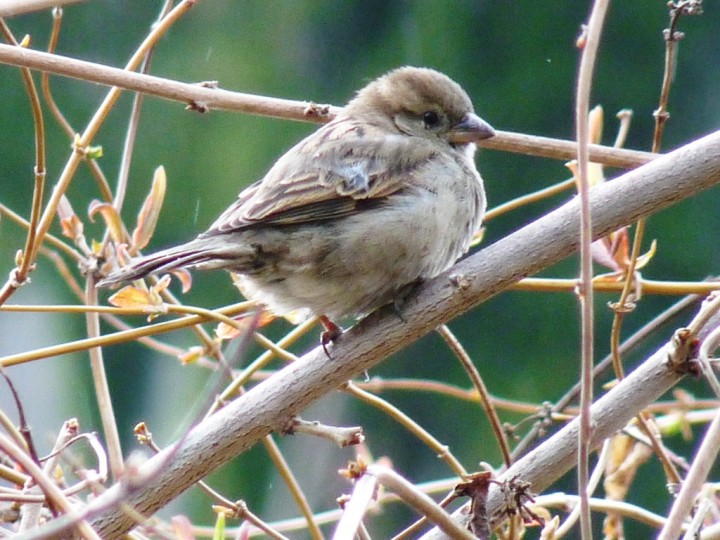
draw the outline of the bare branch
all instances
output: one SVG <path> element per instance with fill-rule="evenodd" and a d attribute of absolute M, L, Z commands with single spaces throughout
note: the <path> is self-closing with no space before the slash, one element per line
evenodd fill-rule
<path fill-rule="evenodd" d="M 591 514 L 589 504 L 589 446 L 592 429 L 590 411 L 593 395 L 594 333 L 594 292 L 592 286 L 593 273 L 591 248 L 592 240 L 592 214 L 590 210 L 589 193 L 590 189 L 588 144 L 590 136 L 588 124 L 589 103 L 595 64 L 600 43 L 600 39 L 610 0 L 598 0 L 594 2 L 587 28 L 580 62 L 576 95 L 576 127 L 578 147 L 577 162 L 578 194 L 581 206 L 580 241 L 580 276 L 577 295 L 580 305 L 581 325 L 581 362 L 580 425 L 578 447 L 578 491 L 580 495 L 580 512 L 581 536 L 583 540 L 591 540 L 592 536 Z"/>
<path fill-rule="evenodd" d="M 313 103 L 260 96 L 224 90 L 211 85 L 184 83 L 48 53 L 0 44 L 0 63 L 35 69 L 45 72 L 139 92 L 183 103 L 195 110 L 226 110 L 302 121 L 325 122 L 330 120 L 341 110 L 337 106 L 319 106 Z M 562 160 L 574 159 L 577 154 L 575 142 L 496 130 L 496 136 L 480 143 L 482 147 Z M 635 168 L 648 162 L 657 156 L 646 152 L 619 149 L 598 145 L 589 145 L 589 156 L 591 161 L 619 168 Z"/>
<path fill-rule="evenodd" d="M 252 389 L 193 429 L 177 449 L 167 450 L 143 464 L 140 476 L 151 479 L 147 484 L 132 486 L 117 484 L 90 504 L 93 524 L 104 538 L 115 538 L 127 532 L 133 523 L 112 504 L 121 497 L 144 513 L 152 513 L 183 491 L 233 457 L 245 451 L 271 431 L 282 427 L 289 412 L 298 412 L 317 399 L 438 326 L 509 287 L 514 281 L 555 263 L 578 248 L 579 207 L 577 201 L 571 202 L 459 263 L 448 272 L 422 285 L 408 301 L 403 315 L 407 323 L 401 323 L 391 309 L 381 309 L 363 320 L 337 340 L 333 347 L 333 360 L 329 360 L 321 349 L 317 348 Z M 593 189 L 591 193 L 591 207 L 594 215 L 593 234 L 598 237 L 720 182 L 720 131 L 692 143 L 639 169 Z M 592 441 L 596 444 L 675 383 L 681 376 L 667 369 L 665 356 L 660 353 L 595 404 L 593 411 L 598 427 Z M 575 423 L 564 429 L 556 451 L 533 452 L 508 470 L 538 484 L 533 487 L 539 491 L 553 478 L 572 465 L 577 433 Z M 162 470 L 148 475 L 167 459 L 168 450 L 175 454 Z"/>
<path fill-rule="evenodd" d="M 662 347 L 650 358 L 592 406 L 591 412 L 594 423 L 594 429 L 590 444 L 591 448 L 596 448 L 608 437 L 618 430 L 641 409 L 658 398 L 681 379 L 683 375 L 668 367 L 667 345 Z M 572 422 L 551 438 L 518 461 L 498 478 L 498 482 L 517 477 L 532 484 L 533 491 L 542 491 L 566 472 L 574 466 L 574 456 L 577 451 L 579 418 Z M 491 516 L 503 503 L 503 497 L 498 489 L 491 489 L 488 501 L 488 511 Z M 448 538 L 441 532 L 434 530 L 423 536 L 423 540 L 436 540 Z M 452 514 L 462 522 L 466 519 L 466 512 L 461 509 Z M 492 525 L 498 525 L 497 518 Z"/>

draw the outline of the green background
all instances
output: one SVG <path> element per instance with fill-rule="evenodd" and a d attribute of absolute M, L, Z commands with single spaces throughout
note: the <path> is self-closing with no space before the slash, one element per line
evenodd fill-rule
<path fill-rule="evenodd" d="M 217 80 L 222 89 L 341 105 L 369 80 L 399 65 L 429 66 L 447 73 L 469 92 L 478 114 L 498 129 L 569 139 L 574 137 L 574 89 L 579 52 L 573 45 L 590 7 L 588 2 L 431 1 L 406 2 L 254 1 L 200 1 L 158 44 L 151 73 L 186 82 Z M 169 191 L 150 250 L 185 241 L 206 228 L 242 188 L 260 178 L 278 156 L 315 128 L 309 124 L 216 111 L 206 115 L 185 111 L 181 104 L 148 97 L 143 107 L 124 215 L 130 225 L 149 187 L 155 166 L 166 167 Z M 449 324 L 470 353 L 493 395 L 537 403 L 556 400 L 578 378 L 578 308 L 571 295 L 506 292 Z M 615 112 L 626 107 L 636 112 L 626 147 L 649 150 L 662 75 L 667 8 L 662 0 L 613 3 L 603 35 L 591 100 L 606 108 L 605 144 L 612 144 L 616 129 Z M 131 433 L 135 422 L 147 420 L 161 446 L 177 437 L 209 399 L 214 380 L 207 372 L 135 345 L 106 349 L 107 364 L 125 455 L 138 448 Z M 711 3 L 703 17 L 683 19 L 679 28 L 688 34 L 680 46 L 663 148 L 668 150 L 715 130 L 720 120 L 720 17 Z M 719 191 L 715 188 L 650 218 L 645 245 L 656 237 L 659 252 L 642 274 L 655 279 L 696 280 L 718 272 Z M 11 369 L 42 453 L 48 449 L 61 421 L 77 415 L 84 430 L 100 430 L 86 355 L 79 353 Z M 66 8 L 58 53 L 112 66 L 123 66 L 151 27 L 161 3 L 129 0 L 89 2 Z M 363 425 L 373 457 L 388 456 L 398 471 L 414 482 L 449 476 L 442 462 L 389 418 L 336 393 L 303 412 L 303 417 L 340 425 Z M 28 217 L 33 183 L 33 130 L 25 92 L 17 69 L 0 65 L 0 201 Z M 482 460 L 498 467 L 501 459 L 479 406 L 421 393 L 389 392 L 384 395 L 451 448 L 470 471 Z M 298 513 L 261 447 L 255 448 L 210 478 L 211 483 L 231 499 L 245 499 L 253 511 L 270 520 Z M 334 473 L 356 454 L 307 437 L 284 437 L 280 442 L 317 511 L 335 508 L 334 498 L 351 488 Z M 483 150 L 477 160 L 485 181 L 491 207 L 569 177 L 562 162 Z M 83 337 L 83 317 L 0 313 L 0 355 Z M 370 376 L 428 378 L 468 387 L 467 377 L 437 335 L 430 335 L 374 369 Z M 104 87 L 54 76 L 52 83 L 56 100 L 77 131 L 81 131 L 108 90 Z M 40 257 L 32 283 L 13 296 L 11 303 L 74 303 L 76 298 L 58 278 L 48 258 Z M 114 186 L 132 95 L 125 94 L 95 141 L 105 152 L 99 163 Z M 195 273 L 193 290 L 183 298 L 188 303 L 212 308 L 238 299 L 225 272 Z M 628 498 L 662 514 L 671 504 L 657 460 L 649 461 Z M 568 193 L 491 221 L 484 242 L 490 243 L 569 199 Z M 81 166 L 68 193 L 91 238 L 102 238 L 102 226 L 85 218 L 88 203 L 100 195 L 88 171 Z M 34 49 L 46 47 L 51 19 L 49 12 L 8 19 L 17 37 L 30 33 Z M 48 183 L 55 183 L 69 154 L 69 142 L 48 115 Z M 4 218 L 0 222 L 0 273 L 10 272 L 15 251 L 24 244 L 24 232 Z M 213 523 L 207 498 L 195 490 L 164 513 L 187 512 L 197 523 Z M 413 514 L 397 504 L 372 519 L 370 530 L 378 538 L 386 537 Z M 626 335 L 673 301 L 669 298 L 647 297 L 627 319 Z M 608 352 L 609 295 L 597 295 L 597 356 Z M 669 325 L 627 360 L 632 365 L 671 334 Z M 548 276 L 574 277 L 578 269 L 574 257 L 543 273 Z M 195 344 L 191 333 L 170 335 L 170 341 L 186 348 Z M 694 445 L 671 439 L 669 446 L 690 456 Z M 275 339 L 291 328 L 281 321 L 267 331 Z M 628 536 L 651 534 L 645 527 L 628 523 Z M 15 414 L 5 390 L 0 390 L 0 407 Z M 575 491 L 573 475 L 554 488 Z M 689 381 L 682 386 L 702 395 L 703 384 Z M 314 332 L 297 350 L 301 352 L 316 344 Z M 517 421 L 520 417 L 502 414 L 503 420 Z"/>

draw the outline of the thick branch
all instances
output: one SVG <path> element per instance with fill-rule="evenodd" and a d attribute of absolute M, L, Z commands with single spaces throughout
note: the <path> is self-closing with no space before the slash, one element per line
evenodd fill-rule
<path fill-rule="evenodd" d="M 593 449 L 598 448 L 604 440 L 622 428 L 644 408 L 655 401 L 682 378 L 681 374 L 673 371 L 669 365 L 667 347 L 665 345 L 610 391 L 599 399 L 591 408 L 591 416 L 593 423 L 593 433 L 588 445 Z M 579 418 L 576 418 L 559 432 L 518 461 L 495 480 L 501 482 L 516 478 L 531 483 L 533 492 L 540 493 L 577 464 Z M 487 509 L 492 527 L 496 527 L 503 518 L 499 512 L 506 500 L 497 485 L 492 485 L 487 499 Z M 423 536 L 423 540 L 448 540 L 448 536 L 438 529 L 434 529 Z M 469 519 L 468 510 L 464 507 L 452 513 L 461 524 L 466 524 Z"/>
<path fill-rule="evenodd" d="M 671 339 L 591 407 L 591 414 L 593 429 L 589 446 L 593 449 L 600 447 L 604 441 L 623 428 L 642 410 L 654 402 L 681 379 L 683 374 L 674 369 L 673 362 L 683 362 L 689 359 L 675 357 L 675 351 L 678 345 L 676 334 Z M 576 464 L 575 457 L 577 450 L 580 419 L 576 418 L 561 430 L 518 461 L 496 479 L 500 483 L 516 478 L 532 484 L 533 491 L 541 493 Z M 506 497 L 496 484 L 492 484 L 487 501 L 488 516 L 492 527 L 498 526 L 503 518 L 502 505 L 506 503 Z M 700 312 L 689 325 L 699 324 L 696 337 L 702 342 L 720 323 L 720 315 L 716 313 L 705 320 Z M 448 536 L 436 527 L 423 536 L 423 540 L 449 540 Z M 465 526 L 469 519 L 467 504 L 453 513 L 453 517 Z M 717 444 L 709 443 L 705 438 L 702 446 L 714 454 Z M 707 472 L 701 464 L 700 476 Z M 677 534 L 670 534 L 668 538 L 677 538 Z"/>
<path fill-rule="evenodd" d="M 408 301 L 403 313 L 404 323 L 389 309 L 381 309 L 360 322 L 340 337 L 330 350 L 333 358 L 328 360 L 321 348 L 315 349 L 248 392 L 193 429 L 169 459 L 169 450 L 153 458 L 140 468 L 139 474 L 150 478 L 130 493 L 123 493 L 123 486 L 116 485 L 90 504 L 96 514 L 92 523 L 104 538 L 116 538 L 127 532 L 134 523 L 113 503 L 119 496 L 148 516 L 218 467 L 249 448 L 268 433 L 285 425 L 289 417 L 349 379 L 373 367 L 383 359 L 439 326 L 507 288 L 516 281 L 551 265 L 577 250 L 579 219 L 577 200 L 571 202 L 459 263 L 448 272 L 424 284 Z M 720 182 L 720 132 L 716 132 L 592 190 L 593 233 L 597 237 L 665 208 Z M 631 392 L 620 410 L 615 403 L 607 410 L 621 423 L 662 393 L 675 379 L 661 367 L 656 366 L 653 377 L 639 385 L 644 391 Z M 574 460 L 566 459 L 565 466 Z"/>
<path fill-rule="evenodd" d="M 184 103 L 197 110 L 220 109 L 297 120 L 321 122 L 330 121 L 341 108 L 330 106 L 315 106 L 311 103 L 240 93 L 196 84 L 184 83 L 48 53 L 4 44 L 0 44 L 0 63 L 30 68 L 54 74 L 126 89 Z M 480 143 L 483 147 L 556 159 L 570 160 L 575 158 L 577 154 L 575 142 L 501 131 L 494 137 Z M 635 168 L 655 158 L 651 153 L 607 147 L 599 145 L 590 145 L 590 161 L 620 168 Z"/>

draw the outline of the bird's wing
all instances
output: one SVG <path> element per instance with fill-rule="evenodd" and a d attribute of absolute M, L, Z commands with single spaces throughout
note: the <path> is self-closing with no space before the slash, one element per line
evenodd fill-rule
<path fill-rule="evenodd" d="M 286 225 L 321 221 L 350 215 L 365 207 L 380 203 L 382 199 L 402 188 L 413 168 L 413 161 L 417 161 L 417 148 L 411 152 L 411 138 L 405 135 L 382 132 L 373 126 L 365 126 L 347 119 L 340 119 L 326 125 L 294 147 L 279 160 L 263 179 L 241 192 L 238 198 L 215 222 L 205 234 L 225 233 L 257 225 Z"/>

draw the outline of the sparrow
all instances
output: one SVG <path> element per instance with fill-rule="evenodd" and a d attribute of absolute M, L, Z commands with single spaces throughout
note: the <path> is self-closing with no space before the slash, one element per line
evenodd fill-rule
<path fill-rule="evenodd" d="M 336 117 L 282 155 L 262 179 L 242 191 L 235 202 L 220 215 L 208 230 L 190 242 L 132 260 L 127 266 L 115 270 L 97 284 L 103 287 L 181 268 L 224 269 L 240 274 L 236 281 L 242 293 L 279 315 L 291 312 L 319 316 L 324 325 L 323 346 L 336 338 L 342 331 L 333 321 L 346 316 L 363 316 L 384 305 L 401 299 L 412 285 L 435 276 L 452 266 L 469 248 L 474 233 L 479 229 L 486 207 L 485 187 L 474 163 L 475 142 L 494 136 L 494 129 L 475 114 L 471 100 L 461 86 L 443 74 L 429 68 L 402 67 L 385 74 L 361 89 Z"/>

